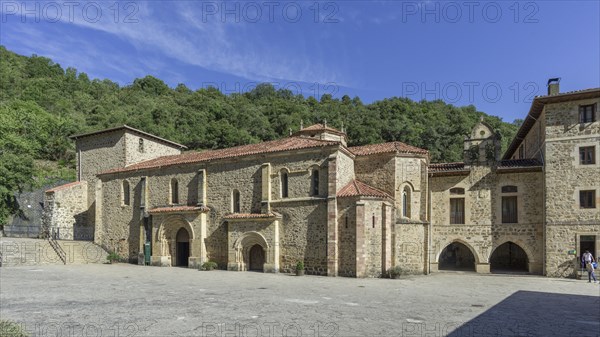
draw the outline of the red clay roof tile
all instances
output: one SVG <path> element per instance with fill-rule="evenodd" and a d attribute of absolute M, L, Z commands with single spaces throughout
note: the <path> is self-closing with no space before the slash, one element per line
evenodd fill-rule
<path fill-rule="evenodd" d="M 338 197 L 342 197 L 365 196 L 370 197 L 389 198 L 393 199 L 389 194 L 379 189 L 357 180 L 353 180 L 340 190 L 337 194 Z"/>
<path fill-rule="evenodd" d="M 224 216 L 225 219 L 249 219 L 266 218 L 270 218 L 275 217 L 279 214 L 273 213 L 269 213 L 265 214 L 259 213 L 232 213 Z"/>
<path fill-rule="evenodd" d="M 349 150 L 353 153 L 358 156 L 363 156 L 382 153 L 405 153 L 422 154 L 426 154 L 429 152 L 427 150 L 416 147 L 397 141 L 391 142 L 378 144 L 374 144 L 362 146 L 350 147 Z"/>
<path fill-rule="evenodd" d="M 45 193 L 51 193 L 62 190 L 67 189 L 71 187 L 76 186 L 83 183 L 82 181 L 77 181 L 69 183 L 63 185 L 57 186 L 53 188 L 46 190 Z"/>
<path fill-rule="evenodd" d="M 311 148 L 340 145 L 339 142 L 321 140 L 298 137 L 288 137 L 286 138 L 254 144 L 245 145 L 223 149 L 200 152 L 193 151 L 177 155 L 165 156 L 135 164 L 122 168 L 116 168 L 100 173 L 100 175 L 104 174 L 133 171 L 145 169 L 156 168 L 174 165 L 183 164 L 195 163 L 221 159 L 268 153 L 278 152 Z"/>
<path fill-rule="evenodd" d="M 202 206 L 169 206 L 165 207 L 161 207 L 155 208 L 149 210 L 148 213 L 154 214 L 159 213 L 166 213 L 187 212 L 192 212 L 196 211 L 201 212 L 206 212 L 210 210 L 208 207 Z"/>

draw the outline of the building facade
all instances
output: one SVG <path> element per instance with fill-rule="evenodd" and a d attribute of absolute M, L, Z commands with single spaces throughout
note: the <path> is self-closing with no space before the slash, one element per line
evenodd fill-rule
<path fill-rule="evenodd" d="M 46 192 L 46 221 L 51 228 L 57 228 L 69 238 L 78 238 L 74 233 L 93 233 L 93 241 L 135 262 L 160 266 L 185 266 L 195 268 L 207 261 L 214 261 L 223 269 L 238 271 L 290 272 L 302 260 L 307 273 L 316 275 L 362 277 L 380 277 L 397 265 L 406 273 L 422 274 L 442 270 L 471 270 L 483 273 L 498 271 L 520 271 L 551 276 L 573 276 L 577 271 L 579 254 L 588 249 L 596 256 L 600 251 L 600 212 L 598 208 L 600 189 L 600 125 L 597 114 L 600 88 L 560 94 L 555 83 L 549 83 L 549 95 L 535 98 L 529 113 L 506 153 L 500 154 L 499 136 L 482 120 L 464 140 L 464 162 L 431 164 L 427 151 L 400 142 L 348 147 L 345 132 L 320 124 L 303 128 L 288 137 L 272 141 L 204 152 L 183 152 L 184 146 L 126 126 L 72 137 L 76 140 L 78 181 Z"/>

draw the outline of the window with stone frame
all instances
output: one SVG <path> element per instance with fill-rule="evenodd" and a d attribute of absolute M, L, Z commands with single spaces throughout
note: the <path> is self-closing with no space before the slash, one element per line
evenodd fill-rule
<path fill-rule="evenodd" d="M 285 170 L 281 170 L 280 174 L 281 190 L 281 197 L 284 198 L 288 198 L 289 194 L 289 178 L 287 170 L 283 169 Z"/>
<path fill-rule="evenodd" d="M 312 172 L 311 179 L 311 195 L 314 196 L 318 196 L 319 194 L 319 171 L 318 169 L 314 169 Z"/>
<path fill-rule="evenodd" d="M 595 164 L 595 146 L 586 146 L 584 147 L 580 147 L 579 149 L 580 165 L 591 165 Z"/>
<path fill-rule="evenodd" d="M 583 190 L 579 192 L 580 204 L 580 208 L 589 209 L 597 208 L 596 207 L 596 191 L 594 190 Z"/>
<path fill-rule="evenodd" d="M 588 105 L 583 105 L 579 106 L 579 115 L 580 123 L 590 123 L 595 121 L 596 108 L 596 104 L 590 104 Z"/>
<path fill-rule="evenodd" d="M 465 200 L 464 196 L 465 192 L 464 188 L 451 188 L 450 191 L 451 198 L 450 199 L 450 224 L 465 224 Z M 457 197 L 462 195 L 464 197 Z"/>
<path fill-rule="evenodd" d="M 515 195 L 502 195 L 501 200 L 501 217 L 502 223 L 518 223 L 518 197 Z M 511 185 L 502 186 L 501 191 L 503 194 L 512 193 L 517 193 L 518 191 L 517 186 Z"/>
<path fill-rule="evenodd" d="M 233 190 L 232 195 L 232 212 L 235 213 L 240 213 L 241 211 L 241 201 L 240 192 L 237 190 Z"/>
<path fill-rule="evenodd" d="M 171 191 L 170 199 L 170 203 L 173 204 L 179 204 L 179 193 L 178 180 L 174 178 L 172 178 L 170 184 L 170 193 Z"/>
<path fill-rule="evenodd" d="M 144 152 L 144 140 L 143 138 L 139 138 L 138 143 L 138 151 L 142 153 Z"/>
<path fill-rule="evenodd" d="M 123 180 L 122 185 L 122 205 L 125 206 L 129 206 L 131 201 L 130 198 L 130 185 L 128 181 L 127 180 Z"/>

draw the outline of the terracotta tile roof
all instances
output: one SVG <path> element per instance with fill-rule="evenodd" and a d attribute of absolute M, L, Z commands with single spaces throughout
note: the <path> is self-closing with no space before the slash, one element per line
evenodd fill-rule
<path fill-rule="evenodd" d="M 389 194 L 379 189 L 366 184 L 357 180 L 353 180 L 344 187 L 337 193 L 337 197 L 343 197 L 364 196 L 371 197 L 388 198 L 393 199 Z"/>
<path fill-rule="evenodd" d="M 427 150 L 412 146 L 401 142 L 395 141 L 396 142 L 391 142 L 379 144 L 374 144 L 362 146 L 350 147 L 349 150 L 353 153 L 358 156 L 364 156 L 373 154 L 384 153 L 403 153 L 424 154 L 428 154 Z"/>
<path fill-rule="evenodd" d="M 542 164 L 539 160 L 535 159 L 512 159 L 510 160 L 501 160 L 498 167 L 501 168 L 512 168 L 533 167 L 540 167 L 543 165 Z"/>
<path fill-rule="evenodd" d="M 149 210 L 148 213 L 154 214 L 161 213 L 165 213 L 188 212 L 207 212 L 210 210 L 208 207 L 202 206 L 168 206 L 166 207 L 162 207 L 154 208 Z"/>
<path fill-rule="evenodd" d="M 228 214 L 223 217 L 226 219 L 254 219 L 271 218 L 276 217 L 279 215 L 276 213 L 273 212 L 264 214 L 260 213 L 234 213 Z"/>
<path fill-rule="evenodd" d="M 58 191 L 67 189 L 71 187 L 79 185 L 85 183 L 81 181 L 75 181 L 77 182 L 73 182 L 62 185 L 46 190 L 45 193 L 52 193 Z"/>
<path fill-rule="evenodd" d="M 112 173 L 133 171 L 153 168 L 157 168 L 174 165 L 195 163 L 221 159 L 260 154 L 321 147 L 340 145 L 339 142 L 321 140 L 298 137 L 288 137 L 286 138 L 254 144 L 244 145 L 230 148 L 200 152 L 195 151 L 184 153 L 179 155 L 165 156 L 131 165 L 123 168 L 116 168 L 100 173 L 100 175 Z"/>
<path fill-rule="evenodd" d="M 465 163 L 463 162 L 454 162 L 450 163 L 438 163 L 430 164 L 428 168 L 430 173 L 431 172 L 443 172 L 450 171 L 465 170 Z"/>

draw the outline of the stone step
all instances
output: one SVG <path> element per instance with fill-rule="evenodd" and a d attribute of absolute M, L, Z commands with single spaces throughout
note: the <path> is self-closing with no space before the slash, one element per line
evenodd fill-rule
<path fill-rule="evenodd" d="M 5 238 L 0 239 L 0 252 L 2 256 L 2 266 L 6 267 L 11 266 L 26 266 L 56 264 L 64 264 L 47 240 L 41 239 Z M 108 254 L 105 250 L 92 242 L 86 241 L 72 241 L 62 240 L 57 242 L 64 250 L 67 264 L 105 263 Z"/>

